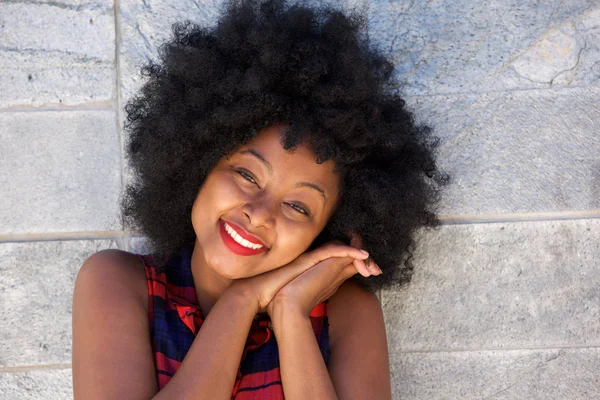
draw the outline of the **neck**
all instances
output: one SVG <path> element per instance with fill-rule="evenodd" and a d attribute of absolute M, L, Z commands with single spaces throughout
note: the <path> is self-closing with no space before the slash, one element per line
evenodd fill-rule
<path fill-rule="evenodd" d="M 205 318 L 225 290 L 234 280 L 225 278 L 217 274 L 207 264 L 201 247 L 196 241 L 191 259 L 191 269 L 199 304 L 202 313 Z"/>

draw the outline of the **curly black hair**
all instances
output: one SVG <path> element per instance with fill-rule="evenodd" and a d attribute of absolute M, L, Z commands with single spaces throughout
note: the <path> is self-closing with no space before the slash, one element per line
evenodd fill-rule
<path fill-rule="evenodd" d="M 383 270 L 383 275 L 367 279 L 357 276 L 359 283 L 372 290 L 408 282 L 412 274 L 411 251 L 414 245 L 413 233 L 419 228 L 438 225 L 435 209 L 445 177 L 434 162 L 437 140 L 427 126 L 418 126 L 397 92 L 392 63 L 369 43 L 366 33 L 367 18 L 360 12 L 346 13 L 330 6 L 289 5 L 283 0 L 239 0 L 226 2 L 216 26 L 202 27 L 189 22 L 174 24 L 172 40 L 159 47 L 159 60 L 143 67 L 142 73 L 147 79 L 139 94 L 126 105 L 127 158 L 135 176 L 121 198 L 121 216 L 126 226 L 140 229 L 147 237 L 154 255 L 165 260 L 196 239 L 190 216 L 193 203 L 204 179 L 219 159 L 249 141 L 262 129 L 278 123 L 289 126 L 282 139 L 283 148 L 291 150 L 306 138 L 313 145 L 318 163 L 333 160 L 343 180 L 341 202 L 326 226 L 310 247 L 316 247 L 330 240 L 349 242 L 350 232 L 359 233 L 367 250 Z"/>

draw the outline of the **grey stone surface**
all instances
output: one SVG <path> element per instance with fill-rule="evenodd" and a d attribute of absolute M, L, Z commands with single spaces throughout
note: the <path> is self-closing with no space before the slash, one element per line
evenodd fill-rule
<path fill-rule="evenodd" d="M 157 59 L 157 46 L 171 38 L 171 27 L 174 23 L 187 20 L 205 26 L 213 26 L 220 11 L 223 0 L 185 0 L 176 2 L 165 0 L 144 1 L 140 0 L 128 0 L 120 2 L 121 34 L 120 61 L 120 81 L 121 98 L 124 102 L 132 96 L 142 84 L 140 73 L 140 67 L 149 61 Z M 325 4 L 329 3 L 349 9 L 366 7 L 368 0 L 316 0 L 315 3 Z"/>
<path fill-rule="evenodd" d="M 0 234 L 6 234 L 110 230 L 121 229 L 121 223 L 117 215 L 119 192 L 121 188 L 121 167 L 119 141 L 114 111 L 82 111 L 16 112 L 0 113 L 0 191 L 2 195 L 0 213 Z"/>
<path fill-rule="evenodd" d="M 511 223 L 507 224 L 451 225 L 421 235 L 415 253 L 415 274 L 410 285 L 403 289 L 382 291 L 382 300 L 386 321 L 390 352 L 444 349 L 465 349 L 580 346 L 600 346 L 600 277 L 598 270 L 600 255 L 600 219 Z"/>
<path fill-rule="evenodd" d="M 427 2 L 372 0 L 370 4 L 370 37 L 394 62 L 403 91 L 408 95 L 477 92 L 508 89 L 545 88 L 556 86 L 578 86 L 598 83 L 600 68 L 600 5 L 597 0 L 587 0 L 568 2 L 553 0 L 542 2 L 528 0 L 519 2 L 496 0 L 484 2 L 472 1 L 431 1 Z"/>
<path fill-rule="evenodd" d="M 217 15 L 221 0 L 196 1 L 197 0 L 169 1 L 126 0 L 121 2 L 119 6 L 120 28 L 120 47 L 119 68 L 120 80 L 119 85 L 121 103 L 119 108 L 123 109 L 127 101 L 143 85 L 143 79 L 140 73 L 141 67 L 152 61 L 157 61 L 158 55 L 157 48 L 171 37 L 171 27 L 174 23 L 187 20 L 200 24 L 212 25 Z M 133 173 L 125 157 L 123 171 L 123 182 L 125 186 L 133 180 Z"/>
<path fill-rule="evenodd" d="M 444 193 L 440 211 L 444 215 L 487 214 L 588 210 L 600 208 L 600 106 L 600 87 L 554 89 L 466 95 L 420 96 L 409 99 L 409 104 L 418 118 L 433 127 L 441 140 L 439 155 L 440 164 L 452 177 L 452 182 Z"/>
<path fill-rule="evenodd" d="M 114 99 L 116 76 L 114 68 L 115 58 L 115 32 L 113 2 L 108 0 L 56 2 L 52 1 L 26 2 L 5 0 L 0 8 L 0 80 L 0 107 L 52 104 L 74 105 L 89 102 L 105 101 Z"/>
<path fill-rule="evenodd" d="M 0 243 L 0 367 L 9 367 L 23 365 L 62 364 L 71 362 L 72 333 L 71 329 L 72 297 L 74 283 L 78 270 L 87 257 L 102 249 L 118 247 L 116 241 L 104 240 L 93 241 L 61 241 L 10 243 Z"/>
<path fill-rule="evenodd" d="M 140 72 L 141 66 L 152 60 L 157 60 L 157 47 L 171 37 L 171 27 L 173 23 L 188 20 L 198 23 L 212 25 L 217 16 L 221 0 L 213 0 L 203 1 L 187 0 L 175 2 L 161 0 L 155 1 L 127 0 L 120 3 L 120 32 L 121 38 L 120 53 L 121 99 L 126 102 L 142 83 Z"/>
<path fill-rule="evenodd" d="M 407 400 L 457 400 L 493 399 L 518 400 L 546 400 L 550 399 L 589 400 L 600 398 L 600 379 L 597 374 L 600 369 L 600 352 L 598 348 L 588 349 L 557 349 L 432 353 L 401 353 L 391 354 L 393 398 Z"/>
<path fill-rule="evenodd" d="M 73 398 L 72 379 L 72 375 L 70 367 L 63 369 L 41 369 L 22 372 L 6 372 L 0 373 L 0 399 L 11 400 L 64 400 Z"/>

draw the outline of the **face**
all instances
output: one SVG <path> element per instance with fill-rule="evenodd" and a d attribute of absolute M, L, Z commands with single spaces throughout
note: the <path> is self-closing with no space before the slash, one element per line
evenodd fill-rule
<path fill-rule="evenodd" d="M 225 278 L 236 279 L 253 276 L 285 265 L 305 251 L 325 226 L 333 213 L 339 197 L 340 180 L 332 160 L 317 165 L 315 156 L 310 148 L 304 145 L 298 147 L 292 152 L 285 151 L 280 142 L 284 126 L 273 126 L 262 131 L 251 141 L 232 154 L 220 160 L 206 178 L 193 205 L 191 219 L 197 237 L 196 247 L 201 249 L 203 260 L 210 269 Z"/>

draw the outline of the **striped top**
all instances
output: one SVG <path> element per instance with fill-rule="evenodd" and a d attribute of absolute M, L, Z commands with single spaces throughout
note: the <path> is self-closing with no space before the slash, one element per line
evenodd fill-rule
<path fill-rule="evenodd" d="M 146 275 L 149 298 L 148 305 L 151 338 L 159 390 L 167 384 L 182 362 L 203 322 L 203 318 L 198 302 L 191 270 L 191 259 L 194 243 L 186 245 L 181 253 L 171 258 L 168 262 L 164 272 L 160 272 L 151 255 L 135 254 L 143 263 Z M 270 323 L 269 315 L 265 313 L 257 315 L 252 324 L 242 356 L 231 398 L 236 400 L 263 399 L 273 400 L 284 399 L 279 367 L 279 355 L 276 341 Z M 327 303 L 321 303 L 311 311 L 310 318 L 314 332 L 326 365 L 329 359 L 329 340 L 327 310 Z"/>

